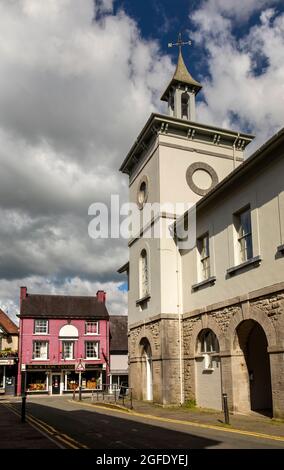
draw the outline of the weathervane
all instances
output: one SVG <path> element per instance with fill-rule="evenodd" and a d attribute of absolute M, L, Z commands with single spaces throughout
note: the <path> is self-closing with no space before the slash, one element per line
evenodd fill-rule
<path fill-rule="evenodd" d="M 181 33 L 180 34 L 179 32 L 178 39 L 177 43 L 168 43 L 168 47 L 170 47 L 178 46 L 179 48 L 180 53 L 181 51 L 182 46 L 186 45 L 190 45 L 193 43 L 189 40 L 190 41 L 182 41 L 182 37 Z"/>

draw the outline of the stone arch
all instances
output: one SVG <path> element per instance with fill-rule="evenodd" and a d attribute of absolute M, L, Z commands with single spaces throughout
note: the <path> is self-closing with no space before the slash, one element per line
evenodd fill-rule
<path fill-rule="evenodd" d="M 141 375 L 140 379 L 142 383 L 142 394 L 143 400 L 152 401 L 153 399 L 153 352 L 149 341 L 144 335 L 139 342 L 140 355 L 141 359 Z"/>
<path fill-rule="evenodd" d="M 218 329 L 214 321 L 207 321 L 207 326 L 201 329 L 195 341 L 195 355 L 194 359 L 195 377 L 195 395 L 197 405 L 201 407 L 222 410 L 222 404 L 221 396 L 222 392 L 221 369 L 220 354 L 220 345 L 217 334 L 214 332 Z M 211 327 L 215 327 L 215 331 Z"/>
<path fill-rule="evenodd" d="M 258 317 L 255 319 L 251 318 L 243 318 L 236 328 L 234 334 L 234 342 L 232 346 L 232 369 L 234 372 L 232 376 L 232 383 L 234 394 L 234 406 L 236 410 L 248 412 L 252 410 L 267 414 L 272 412 L 272 395 L 271 372 L 270 362 L 268 350 L 268 337 L 266 332 L 260 322 Z"/>
<path fill-rule="evenodd" d="M 233 351 L 234 349 L 234 344 L 237 332 L 238 326 L 245 320 L 253 320 L 257 323 L 262 327 L 267 338 L 268 347 L 276 346 L 277 342 L 277 336 L 276 331 L 272 323 L 264 312 L 260 309 L 256 307 L 250 307 L 249 311 L 245 314 L 241 311 L 234 315 L 229 324 L 228 328 L 226 332 L 226 345 L 228 350 Z"/>
<path fill-rule="evenodd" d="M 218 339 L 220 351 L 225 350 L 225 340 L 224 335 L 221 329 L 216 320 L 209 315 L 203 315 L 193 328 L 190 341 L 189 348 L 189 354 L 192 358 L 195 354 L 195 350 L 198 337 L 201 331 L 205 329 L 209 329 L 213 331 L 217 338 Z"/>
<path fill-rule="evenodd" d="M 155 354 L 154 340 L 152 335 L 150 331 L 145 331 L 144 327 L 141 332 L 139 334 L 136 339 L 135 348 L 135 357 L 141 358 L 141 344 L 142 340 L 146 340 L 148 341 L 151 348 L 152 354 L 153 357 Z"/>

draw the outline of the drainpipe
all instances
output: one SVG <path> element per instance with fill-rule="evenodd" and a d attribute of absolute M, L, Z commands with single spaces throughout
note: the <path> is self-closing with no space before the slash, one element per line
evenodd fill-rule
<path fill-rule="evenodd" d="M 179 357 L 180 379 L 180 400 L 181 406 L 184 402 L 184 380 L 183 367 L 182 352 L 183 354 L 182 347 L 183 346 L 182 339 L 182 303 L 181 280 L 181 261 L 180 257 L 177 242 L 176 245 L 176 263 L 177 285 L 177 305 L 178 309 L 179 337 Z"/>

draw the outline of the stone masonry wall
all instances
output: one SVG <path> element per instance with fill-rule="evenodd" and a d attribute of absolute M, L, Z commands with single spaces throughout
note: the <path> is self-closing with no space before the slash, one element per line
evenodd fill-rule
<path fill-rule="evenodd" d="M 130 368 L 129 372 L 130 378 L 130 386 L 134 388 L 134 396 L 139 399 L 145 398 L 145 390 L 146 386 L 145 379 L 145 367 L 142 355 L 143 349 L 140 344 L 142 339 L 146 338 L 150 344 L 152 353 L 153 375 L 153 401 L 159 403 L 166 405 L 167 404 L 180 402 L 180 371 L 179 348 L 179 338 L 178 321 L 175 319 L 166 319 L 162 318 L 136 327 L 130 330 L 129 337 L 129 352 Z"/>
<path fill-rule="evenodd" d="M 262 326 L 267 338 L 270 361 L 273 404 L 274 416 L 284 416 L 284 290 L 268 295 L 259 296 L 250 300 L 249 297 L 233 305 L 212 310 L 208 309 L 192 316 L 188 315 L 183 321 L 183 343 L 184 365 L 184 384 L 185 400 L 195 400 L 195 352 L 198 335 L 202 329 L 209 328 L 213 330 L 219 341 L 222 370 L 222 379 L 223 387 L 228 393 L 229 402 L 231 409 L 235 408 L 234 404 L 238 390 L 235 385 L 238 380 L 238 372 L 235 368 L 237 363 L 234 341 L 238 325 L 244 320 L 252 319 Z M 240 382 L 240 390 L 242 385 Z"/>

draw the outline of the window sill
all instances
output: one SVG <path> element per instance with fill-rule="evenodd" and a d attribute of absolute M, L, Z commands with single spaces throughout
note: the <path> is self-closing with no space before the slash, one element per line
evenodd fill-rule
<path fill-rule="evenodd" d="M 92 336 L 100 336 L 100 333 L 85 333 L 84 336 L 89 336 L 87 337 Z"/>
<path fill-rule="evenodd" d="M 47 359 L 37 358 L 33 358 L 32 361 L 41 362 L 45 362 L 51 360 L 49 359 L 45 358 Z"/>
<path fill-rule="evenodd" d="M 84 361 L 98 361 L 101 359 L 99 358 L 85 358 Z"/>
<path fill-rule="evenodd" d="M 146 302 L 151 298 L 150 294 L 149 294 L 145 295 L 145 296 L 141 298 L 136 301 L 136 305 L 140 305 L 144 303 L 145 302 Z"/>
<path fill-rule="evenodd" d="M 256 256 L 236 266 L 230 267 L 232 268 L 227 269 L 227 275 L 231 276 L 238 272 L 239 271 L 245 269 L 245 268 L 254 266 L 255 267 L 259 266 L 262 260 L 263 259 L 259 256 Z"/>
<path fill-rule="evenodd" d="M 216 276 L 212 276 L 207 279 L 196 284 L 192 285 L 192 290 L 195 291 L 202 287 L 205 287 L 209 285 L 214 285 L 216 281 Z"/>
<path fill-rule="evenodd" d="M 201 371 L 204 373 L 210 373 L 214 372 L 215 369 L 213 368 L 206 368 Z"/>
<path fill-rule="evenodd" d="M 284 255 L 284 244 L 283 244 L 277 247 L 277 253 L 279 253 L 283 255 Z"/>
<path fill-rule="evenodd" d="M 33 333 L 33 336 L 50 336 L 50 334 L 48 333 Z"/>

